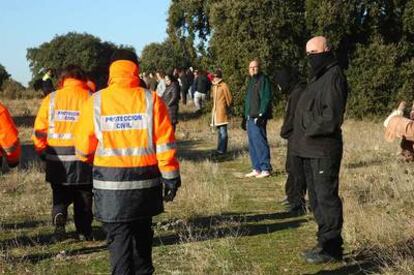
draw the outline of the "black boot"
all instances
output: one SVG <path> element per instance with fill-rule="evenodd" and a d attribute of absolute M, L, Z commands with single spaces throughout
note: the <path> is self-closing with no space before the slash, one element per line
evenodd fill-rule
<path fill-rule="evenodd" d="M 66 232 L 65 230 L 66 218 L 63 213 L 57 213 L 54 217 L 53 222 L 55 226 L 54 236 L 52 238 L 52 242 L 56 242 L 61 241 L 64 239 Z"/>

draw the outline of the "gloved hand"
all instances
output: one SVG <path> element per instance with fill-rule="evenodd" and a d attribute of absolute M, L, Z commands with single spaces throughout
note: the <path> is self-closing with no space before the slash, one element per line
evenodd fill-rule
<path fill-rule="evenodd" d="M 17 167 L 19 163 L 19 161 L 15 162 L 11 162 L 13 163 L 8 162 L 8 167 L 12 169 L 13 168 Z"/>
<path fill-rule="evenodd" d="M 393 117 L 398 116 L 402 116 L 405 108 L 406 104 L 403 100 L 399 105 L 398 109 L 393 111 L 386 119 L 383 124 L 385 128 L 387 128 L 390 121 Z"/>
<path fill-rule="evenodd" d="M 243 117 L 242 121 L 240 127 L 241 125 L 241 127 L 245 132 L 247 129 L 247 121 L 245 117 Z"/>
<path fill-rule="evenodd" d="M 265 127 L 266 123 L 266 119 L 261 116 L 260 116 L 256 118 L 255 117 L 254 121 L 257 126 L 261 127 Z"/>
<path fill-rule="evenodd" d="M 176 195 L 176 193 L 181 184 L 181 180 L 179 176 L 178 178 L 174 179 L 162 179 L 162 180 L 164 184 L 164 195 L 163 197 L 164 201 L 168 202 L 173 201 Z"/>

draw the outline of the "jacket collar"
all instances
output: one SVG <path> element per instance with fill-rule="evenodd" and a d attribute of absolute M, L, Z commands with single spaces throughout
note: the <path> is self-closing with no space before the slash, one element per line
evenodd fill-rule
<path fill-rule="evenodd" d="M 108 86 L 115 86 L 127 88 L 139 87 L 139 69 L 137 65 L 133 62 L 125 60 L 120 60 L 113 62 L 110 66 L 109 73 L 109 77 Z"/>
<path fill-rule="evenodd" d="M 331 68 L 337 65 L 338 65 L 338 61 L 336 60 L 330 63 L 321 70 L 313 77 L 312 77 L 310 82 L 313 82 L 317 80 L 323 75 Z"/>
<path fill-rule="evenodd" d="M 67 78 L 63 80 L 63 88 L 70 87 L 86 87 L 86 83 L 80 80 L 72 78 Z"/>

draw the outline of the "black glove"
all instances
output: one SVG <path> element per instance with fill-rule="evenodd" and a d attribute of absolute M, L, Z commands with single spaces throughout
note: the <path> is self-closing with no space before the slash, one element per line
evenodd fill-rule
<path fill-rule="evenodd" d="M 266 119 L 261 116 L 258 117 L 254 119 L 256 120 L 254 120 L 256 125 L 260 127 L 265 127 L 266 125 Z"/>
<path fill-rule="evenodd" d="M 164 195 L 163 197 L 164 201 L 168 202 L 173 201 L 176 195 L 176 193 L 181 184 L 181 180 L 179 176 L 178 178 L 174 179 L 165 179 L 163 178 L 162 180 L 164 184 Z"/>
<path fill-rule="evenodd" d="M 247 129 L 247 122 L 246 118 L 243 117 L 242 121 L 240 127 L 241 125 L 241 127 L 245 132 Z"/>
<path fill-rule="evenodd" d="M 12 169 L 13 168 L 17 167 L 19 163 L 19 161 L 11 163 L 8 162 L 8 167 Z"/>

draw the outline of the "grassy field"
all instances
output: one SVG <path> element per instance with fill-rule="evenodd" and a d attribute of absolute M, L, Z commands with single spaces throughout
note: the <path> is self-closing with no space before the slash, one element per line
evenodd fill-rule
<path fill-rule="evenodd" d="M 216 144 L 216 133 L 209 128 L 208 116 L 197 117 L 188 110 L 183 112 L 177 131 L 181 172 L 183 183 L 175 201 L 167 205 L 165 213 L 153 219 L 155 231 L 153 257 L 157 274 L 362 274 L 370 273 L 409 274 L 414 272 L 413 250 L 414 246 L 413 181 L 414 170 L 412 164 L 397 162 L 398 143 L 388 144 L 383 139 L 383 129 L 381 123 L 348 121 L 344 125 L 345 149 L 341 172 L 340 194 L 343 199 L 345 224 L 343 234 L 346 244 L 346 259 L 340 263 L 320 265 L 305 264 L 299 256 L 300 251 L 315 244 L 316 225 L 311 215 L 296 217 L 289 216 L 278 202 L 284 198 L 284 167 L 286 144 L 279 136 L 281 120 L 271 120 L 268 129 L 274 173 L 270 179 L 245 179 L 241 177 L 250 167 L 246 143 L 246 133 L 238 128 L 239 121 L 233 121 L 229 130 L 229 154 L 225 157 L 218 159 L 210 155 Z M 53 228 L 50 222 L 51 194 L 49 186 L 45 183 L 41 165 L 33 154 L 30 138 L 34 116 L 40 100 L 3 100 L 13 114 L 19 127 L 23 144 L 24 154 L 20 168 L 0 176 L 0 271 L 7 274 L 108 274 L 110 270 L 104 237 L 99 222 L 94 222 L 95 242 L 77 242 L 75 238 L 72 219 L 67 227 L 69 233 L 67 239 L 59 243 L 50 243 Z"/>

